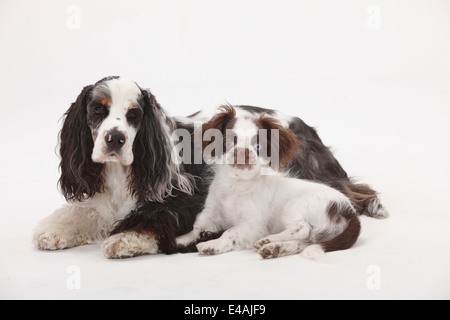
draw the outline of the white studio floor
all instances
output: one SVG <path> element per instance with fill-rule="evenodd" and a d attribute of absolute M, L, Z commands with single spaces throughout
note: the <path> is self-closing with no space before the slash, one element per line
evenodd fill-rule
<path fill-rule="evenodd" d="M 2 254 L 0 298 L 5 299 L 257 299 L 449 299 L 449 278 L 448 237 L 445 233 L 450 219 L 443 219 L 441 223 L 430 222 L 434 219 L 414 216 L 415 223 L 408 223 L 409 219 L 395 217 L 383 222 L 363 218 L 364 233 L 354 248 L 348 251 L 331 253 L 317 261 L 306 260 L 299 256 L 294 256 L 272 260 L 263 260 L 254 252 L 234 252 L 224 255 L 207 257 L 196 254 L 145 256 L 129 260 L 105 260 L 98 245 L 83 247 L 56 252 L 38 252 L 30 248 L 28 233 L 5 236 L 3 231 L 1 248 Z"/>
<path fill-rule="evenodd" d="M 375 8 L 381 13 L 381 25 L 366 24 L 367 14 L 374 11 L 367 1 L 352 0 L 340 5 L 331 0 L 320 2 L 276 1 L 227 1 L 227 5 L 214 1 L 173 1 L 170 6 L 164 1 L 134 1 L 128 6 L 119 1 L 79 1 L 82 25 L 74 30 L 65 22 L 73 11 L 68 2 L 28 1 L 27 6 L 12 0 L 4 0 L 0 5 L 0 151 L 0 299 L 450 299 L 450 61 L 450 7 L 448 1 L 410 1 L 406 3 L 380 0 Z M 386 221 L 362 217 L 362 235 L 351 250 L 329 253 L 315 261 L 293 256 L 264 261 L 253 251 L 234 252 L 218 256 L 187 254 L 146 256 L 120 261 L 104 259 L 99 244 L 55 252 L 39 252 L 31 247 L 31 233 L 37 222 L 65 203 L 57 190 L 59 160 L 55 150 L 61 117 L 83 87 L 109 75 L 124 75 L 136 80 L 143 88 L 148 86 L 171 115 L 187 115 L 204 108 L 230 103 L 274 108 L 299 117 L 316 128 L 325 144 L 330 146 L 347 173 L 376 189 L 391 215 Z"/>

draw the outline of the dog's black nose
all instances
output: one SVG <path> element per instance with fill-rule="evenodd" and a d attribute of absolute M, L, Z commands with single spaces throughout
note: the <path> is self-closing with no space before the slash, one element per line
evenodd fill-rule
<path fill-rule="evenodd" d="M 105 139 L 106 143 L 109 148 L 113 150 L 117 150 L 121 148 L 124 144 L 126 140 L 126 139 L 125 135 L 117 131 L 111 131 L 106 134 Z"/>

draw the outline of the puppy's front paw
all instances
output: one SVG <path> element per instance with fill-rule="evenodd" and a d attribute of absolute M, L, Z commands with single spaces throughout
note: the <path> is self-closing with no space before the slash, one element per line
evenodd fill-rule
<path fill-rule="evenodd" d="M 102 249 L 106 258 L 111 259 L 121 259 L 133 257 L 148 254 L 156 254 L 158 251 L 158 242 L 155 235 L 151 233 L 124 232 L 108 237 L 102 244 Z"/>
<path fill-rule="evenodd" d="M 189 234 L 186 234 L 182 236 L 176 238 L 176 243 L 178 248 L 183 248 L 187 247 L 195 242 L 196 239 Z"/>
<path fill-rule="evenodd" d="M 197 248 L 200 253 L 207 255 L 215 255 L 224 253 L 228 252 L 232 250 L 232 247 L 226 242 L 220 239 L 215 239 L 217 240 L 213 240 L 197 244 Z"/>

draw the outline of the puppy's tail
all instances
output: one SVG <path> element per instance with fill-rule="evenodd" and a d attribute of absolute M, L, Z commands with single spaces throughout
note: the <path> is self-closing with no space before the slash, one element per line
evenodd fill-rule
<path fill-rule="evenodd" d="M 381 203 L 378 197 L 378 193 L 366 184 L 358 184 L 350 182 L 340 182 L 338 188 L 348 197 L 359 214 L 369 216 L 369 217 L 381 219 L 386 218 L 390 215 Z"/>
<path fill-rule="evenodd" d="M 360 234 L 361 230 L 361 225 L 359 219 L 356 215 L 351 215 L 353 216 L 347 217 L 348 221 L 347 228 L 343 232 L 333 239 L 326 241 L 320 242 L 318 243 L 322 248 L 325 252 L 344 250 L 351 248 L 356 242 Z"/>
<path fill-rule="evenodd" d="M 322 256 L 326 252 L 345 250 L 351 248 L 356 242 L 360 234 L 361 228 L 359 219 L 357 215 L 347 216 L 348 223 L 347 228 L 340 234 L 331 240 L 323 241 L 306 245 L 302 251 L 301 250 L 301 254 L 304 258 L 311 259 L 316 259 Z"/>

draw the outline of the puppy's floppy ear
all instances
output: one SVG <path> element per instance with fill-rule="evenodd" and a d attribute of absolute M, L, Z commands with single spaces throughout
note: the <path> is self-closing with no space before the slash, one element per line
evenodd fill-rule
<path fill-rule="evenodd" d="M 300 146 L 300 142 L 292 131 L 282 126 L 282 124 L 277 120 L 271 117 L 267 117 L 264 112 L 256 122 L 259 127 L 263 129 L 267 130 L 267 148 L 268 156 L 272 158 L 277 155 L 272 154 L 272 151 L 278 151 L 279 163 L 281 167 L 287 165 L 295 156 L 299 150 Z M 276 139 L 272 139 L 274 132 L 273 130 L 277 130 L 279 138 L 277 143 Z"/>
<path fill-rule="evenodd" d="M 203 130 L 203 132 L 209 129 L 217 129 L 224 133 L 225 133 L 227 127 L 236 117 L 236 110 L 230 105 L 225 105 L 218 108 L 221 112 L 217 114 L 209 121 L 202 126 Z"/>
<path fill-rule="evenodd" d="M 157 201 L 162 202 L 165 197 L 171 194 L 173 188 L 181 190 L 187 193 L 192 193 L 192 184 L 190 178 L 182 172 L 180 166 L 175 163 L 172 158 L 172 151 L 175 150 L 171 135 L 175 127 L 173 120 L 167 116 L 150 91 L 141 89 L 141 98 L 140 103 L 143 108 L 144 113 L 140 129 L 138 131 L 133 146 L 134 160 L 132 164 L 132 169 L 130 185 L 130 191 L 142 201 Z"/>
<path fill-rule="evenodd" d="M 60 165 L 61 175 L 59 181 L 60 189 L 66 200 L 73 200 L 82 201 L 91 198 L 97 192 L 101 191 L 103 187 L 103 183 L 101 177 L 102 165 L 93 162 L 91 158 L 94 144 L 89 126 L 88 126 L 86 117 L 87 113 L 87 105 L 94 85 L 90 85 L 83 88 L 76 101 L 71 106 L 65 114 L 64 124 L 60 132 L 60 152 L 61 160 Z"/>
<path fill-rule="evenodd" d="M 226 134 L 226 129 L 236 121 L 236 110 L 230 105 L 224 105 L 219 108 L 221 112 L 217 114 L 210 120 L 204 124 L 193 133 L 194 136 L 201 133 L 202 139 L 194 139 L 194 141 L 202 141 L 202 152 L 209 145 L 215 141 L 215 137 L 213 136 L 211 141 L 203 141 L 203 136 L 205 132 L 211 129 L 219 130 L 222 134 L 223 140 L 219 144 L 225 144 Z M 216 154 L 212 154 L 213 158 Z M 218 145 L 214 147 L 219 147 Z"/>

